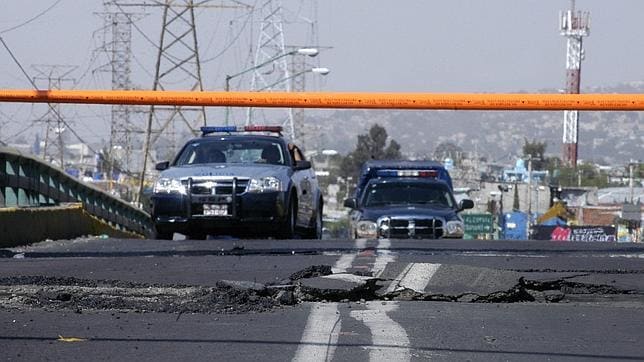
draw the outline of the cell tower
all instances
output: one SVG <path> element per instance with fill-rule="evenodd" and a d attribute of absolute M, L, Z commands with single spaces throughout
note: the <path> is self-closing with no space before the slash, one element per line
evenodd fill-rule
<path fill-rule="evenodd" d="M 48 160 L 53 160 L 56 154 L 60 167 L 64 167 L 64 153 L 65 148 L 64 135 L 66 127 L 61 118 L 60 104 L 50 104 L 47 113 L 38 121 L 45 123 L 45 133 L 43 151 L 43 159 Z M 34 76 L 34 82 L 44 79 L 47 83 L 47 89 L 62 89 L 63 82 L 75 82 L 75 79 L 67 77 L 78 67 L 70 65 L 32 65 L 32 69 L 38 74 Z M 57 151 L 51 152 L 50 147 L 52 144 Z M 69 121 L 64 122 L 69 124 Z"/>
<path fill-rule="evenodd" d="M 581 64 L 584 58 L 583 41 L 583 37 L 589 36 L 590 30 L 590 17 L 589 12 L 575 11 L 575 0 L 571 0 L 571 9 L 560 13 L 560 31 L 563 36 L 567 38 L 566 79 L 566 93 L 571 94 L 580 94 Z M 578 149 L 578 132 L 579 112 L 576 110 L 566 110 L 564 113 L 563 136 L 563 162 L 572 167 L 577 167 Z"/>
<path fill-rule="evenodd" d="M 259 38 L 257 43 L 254 61 L 255 67 L 251 83 L 251 90 L 272 91 L 291 91 L 290 73 L 286 57 L 287 53 L 285 43 L 284 31 L 283 10 L 281 0 L 262 0 L 260 5 L 255 10 L 260 19 L 260 23 Z M 282 125 L 292 140 L 294 136 L 293 114 L 292 109 L 287 109 Z M 247 124 L 251 123 L 252 112 L 252 108 L 249 108 L 247 118 Z"/>
<path fill-rule="evenodd" d="M 133 90 L 131 79 L 132 39 L 132 26 L 134 21 L 143 15 L 124 11 L 122 6 L 116 0 L 104 4 L 105 12 L 99 13 L 104 19 L 104 26 L 99 31 L 103 43 L 98 50 L 106 55 L 107 63 L 98 67 L 95 71 L 103 71 L 111 73 L 111 86 L 113 90 Z M 133 149 L 133 134 L 138 130 L 130 121 L 132 107 L 127 105 L 113 105 L 111 109 L 111 123 L 109 149 L 107 156 L 113 173 L 113 166 L 118 162 L 126 171 L 131 169 L 131 157 Z"/>

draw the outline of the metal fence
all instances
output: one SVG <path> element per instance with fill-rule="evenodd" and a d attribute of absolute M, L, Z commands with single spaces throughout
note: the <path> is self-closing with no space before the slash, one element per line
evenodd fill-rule
<path fill-rule="evenodd" d="M 0 146 L 0 207 L 31 207 L 52 206 L 70 202 L 81 203 L 87 212 L 109 224 L 116 229 L 129 231 L 144 235 L 150 226 L 150 215 L 144 211 L 93 186 L 86 184 L 67 174 L 61 169 L 46 163 L 36 158 L 13 149 Z"/>

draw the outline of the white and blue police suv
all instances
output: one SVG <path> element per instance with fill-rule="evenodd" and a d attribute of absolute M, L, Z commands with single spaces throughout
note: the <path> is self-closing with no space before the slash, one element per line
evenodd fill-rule
<path fill-rule="evenodd" d="M 278 126 L 225 126 L 221 127 L 202 127 L 202 136 L 187 142 L 172 162 L 160 162 L 155 167 L 161 172 L 155 183 L 151 200 L 151 211 L 153 224 L 152 237 L 159 239 L 171 239 L 176 231 L 192 239 L 202 239 L 209 235 L 270 236 L 278 238 L 292 238 L 299 236 L 306 238 L 320 238 L 322 233 L 322 216 L 323 200 L 314 171 L 299 147 L 286 141 L 281 135 L 282 128 Z"/>

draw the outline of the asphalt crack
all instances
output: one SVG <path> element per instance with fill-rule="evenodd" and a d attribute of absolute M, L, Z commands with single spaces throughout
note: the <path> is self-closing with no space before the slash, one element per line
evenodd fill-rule
<path fill-rule="evenodd" d="M 278 283 L 261 284 L 248 281 L 218 281 L 213 287 L 173 284 L 168 285 L 139 283 L 116 280 L 93 280 L 68 277 L 26 276 L 0 278 L 0 308 L 13 309 L 39 308 L 49 310 L 69 310 L 79 313 L 92 310 L 105 310 L 143 313 L 147 312 L 170 313 L 203 313 L 226 314 L 267 312 L 279 308 L 305 302 L 352 302 L 397 300 L 404 301 L 434 301 L 464 303 L 518 303 L 525 302 L 548 303 L 563 303 L 577 300 L 581 297 L 604 300 L 608 297 L 625 296 L 641 301 L 643 295 L 637 291 L 620 289 L 613 286 L 589 284 L 571 281 L 569 276 L 545 281 L 528 280 L 521 277 L 517 284 L 506 290 L 496 291 L 481 295 L 474 293 L 449 294 L 443 293 L 420 292 L 405 288 L 386 293 L 381 293 L 392 280 L 388 280 L 361 275 L 354 275 L 354 281 L 338 285 L 338 279 L 333 279 L 330 265 L 314 265 L 292 274 L 289 278 Z M 327 287 L 316 287 L 309 282 L 317 278 L 330 283 Z"/>

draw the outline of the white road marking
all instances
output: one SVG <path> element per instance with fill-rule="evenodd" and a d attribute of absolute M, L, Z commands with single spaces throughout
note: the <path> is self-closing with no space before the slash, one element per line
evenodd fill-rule
<path fill-rule="evenodd" d="M 411 357 L 409 346 L 410 342 L 407 334 L 404 328 L 387 316 L 386 312 L 395 311 L 399 306 L 395 303 L 390 303 L 383 305 L 379 303 L 367 303 L 367 310 L 355 310 L 350 313 L 351 317 L 363 322 L 370 330 L 372 337 L 372 346 L 369 347 L 370 353 L 370 361 L 410 361 Z"/>
<path fill-rule="evenodd" d="M 328 361 L 332 360 L 337 344 L 341 327 L 341 322 L 337 304 L 335 303 L 321 304 L 315 303 L 308 317 L 307 323 L 297 351 L 293 361 L 303 361 L 307 362 Z M 332 272 L 335 274 L 345 273 L 352 265 L 357 255 L 366 245 L 366 239 L 356 239 L 355 246 L 358 252 L 354 253 L 342 255 L 332 268 Z M 341 279 L 350 279 L 354 282 L 358 276 L 353 277 L 343 274 L 334 277 Z"/>
<path fill-rule="evenodd" d="M 420 293 L 423 293 L 429 282 L 435 274 L 438 269 L 440 268 L 441 264 L 424 263 L 410 263 L 390 284 L 386 290 L 385 294 L 393 292 L 402 289 L 410 289 Z"/>
<path fill-rule="evenodd" d="M 347 269 L 351 267 L 358 253 L 352 253 L 350 254 L 346 254 L 342 255 L 332 268 L 332 273 L 342 273 L 347 271 Z M 361 250 L 365 248 L 366 244 L 366 239 L 357 239 L 355 243 L 356 249 Z"/>
<path fill-rule="evenodd" d="M 378 256 L 377 256 L 372 269 L 373 275 L 378 278 L 383 272 L 387 264 L 396 260 L 396 257 L 392 255 L 389 249 L 391 245 L 391 241 L 388 239 L 380 239 L 378 244 L 377 251 Z"/>
<path fill-rule="evenodd" d="M 315 303 L 309 315 L 306 326 L 297 351 L 293 361 L 301 362 L 306 362 L 329 361 L 333 359 L 341 328 L 341 322 L 337 304 L 335 303 Z"/>
<path fill-rule="evenodd" d="M 347 282 L 361 284 L 368 280 L 373 279 L 372 277 L 362 276 L 351 274 L 331 274 L 329 275 L 323 276 L 320 278 L 327 279 L 331 279 L 345 281 Z"/>

